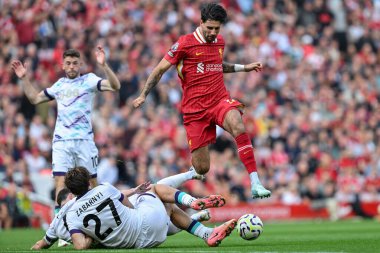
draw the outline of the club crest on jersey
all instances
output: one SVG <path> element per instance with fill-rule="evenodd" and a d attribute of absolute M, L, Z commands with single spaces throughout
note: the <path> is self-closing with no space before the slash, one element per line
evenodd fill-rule
<path fill-rule="evenodd" d="M 168 55 L 172 57 L 174 57 L 174 52 L 177 51 L 178 47 L 179 47 L 179 43 L 177 41 L 176 43 L 172 45 L 171 49 L 168 51 Z"/>
<path fill-rule="evenodd" d="M 220 48 L 219 49 L 220 58 L 223 59 L 223 50 L 224 49 Z"/>

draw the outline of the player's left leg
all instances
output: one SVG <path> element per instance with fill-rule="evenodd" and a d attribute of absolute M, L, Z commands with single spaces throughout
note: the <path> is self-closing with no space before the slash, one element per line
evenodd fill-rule
<path fill-rule="evenodd" d="M 205 180 L 205 176 L 199 174 L 195 171 L 194 167 L 190 167 L 189 171 L 164 178 L 158 181 L 157 184 L 162 184 L 167 185 L 174 188 L 177 188 L 187 181 L 195 179 L 198 180 Z M 206 221 L 210 219 L 211 217 L 209 210 L 205 209 L 191 215 L 191 219 L 198 221 Z M 182 231 L 183 230 L 177 227 L 171 222 L 170 221 L 167 234 L 168 236 L 173 235 Z"/>
<path fill-rule="evenodd" d="M 204 240 L 210 247 L 218 246 L 221 242 L 224 239 L 232 232 L 236 224 L 236 220 L 234 219 L 229 221 L 218 227 L 214 228 L 210 228 L 205 226 L 198 221 L 192 219 L 182 210 L 177 206 L 172 204 L 170 212 L 168 214 L 170 218 L 174 225 Z"/>
<path fill-rule="evenodd" d="M 225 113 L 223 123 L 223 128 L 231 134 L 234 138 L 236 142 L 240 159 L 245 166 L 248 173 L 249 173 L 251 181 L 251 189 L 253 198 L 261 198 L 270 197 L 271 192 L 263 187 L 259 179 L 257 171 L 256 164 L 253 147 L 250 139 L 248 135 L 245 130 L 244 124 L 242 119 L 241 112 L 236 109 L 238 108 L 232 108 Z"/>
<path fill-rule="evenodd" d="M 205 209 L 191 215 L 190 217 L 191 219 L 199 222 L 211 220 L 211 215 L 208 209 Z M 176 226 L 171 222 L 170 221 L 167 234 L 168 236 L 173 235 L 182 231 L 182 229 L 181 229 Z"/>
<path fill-rule="evenodd" d="M 202 147 L 200 147 L 191 151 L 192 160 L 192 164 L 193 166 L 189 169 L 194 168 L 198 174 L 204 175 L 209 171 L 210 167 L 210 157 L 208 145 Z"/>
<path fill-rule="evenodd" d="M 71 154 L 70 150 L 73 144 L 71 141 L 58 141 L 53 143 L 52 148 L 52 172 L 55 182 L 55 207 L 54 211 L 56 215 L 61 207 L 58 206 L 57 199 L 58 193 L 65 187 L 64 178 L 69 169 L 75 167 L 75 158 Z"/>
<path fill-rule="evenodd" d="M 97 186 L 98 185 L 97 178 L 98 155 L 98 150 L 93 140 L 73 140 L 74 146 L 73 151 L 75 154 L 75 161 L 76 167 L 80 166 L 86 168 L 91 176 L 90 183 L 90 187 L 91 189 Z"/>

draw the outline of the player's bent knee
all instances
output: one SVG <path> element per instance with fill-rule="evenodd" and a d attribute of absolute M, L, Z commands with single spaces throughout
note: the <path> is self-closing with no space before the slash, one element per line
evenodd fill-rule
<path fill-rule="evenodd" d="M 204 175 L 205 174 L 209 171 L 210 167 L 208 166 L 194 166 L 195 170 L 198 174 Z"/>

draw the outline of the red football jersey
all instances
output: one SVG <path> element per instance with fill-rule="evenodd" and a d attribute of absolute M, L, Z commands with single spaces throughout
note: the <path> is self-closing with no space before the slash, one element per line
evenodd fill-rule
<path fill-rule="evenodd" d="M 183 91 L 182 102 L 182 113 L 194 113 L 206 110 L 215 105 L 219 100 L 229 98 L 229 95 L 224 84 L 222 62 L 225 43 L 221 35 L 218 35 L 216 39 L 211 43 L 207 43 L 198 27 L 192 34 L 188 34 L 180 37 L 178 41 L 173 45 L 164 58 L 172 64 L 177 66 L 178 75 L 181 81 Z"/>

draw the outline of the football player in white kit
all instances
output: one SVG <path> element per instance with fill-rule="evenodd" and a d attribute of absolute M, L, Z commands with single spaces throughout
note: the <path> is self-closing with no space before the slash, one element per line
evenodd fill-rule
<path fill-rule="evenodd" d="M 57 198 L 58 205 L 62 208 L 60 210 L 51 223 L 43 238 L 34 244 L 31 249 L 36 250 L 45 249 L 50 248 L 58 239 L 65 244 L 58 243 L 58 247 L 67 245 L 71 243 L 71 238 L 66 221 L 66 213 L 75 201 L 71 200 L 76 197 L 66 188 L 64 188 L 58 193 Z M 193 179 L 200 180 L 205 180 L 205 176 L 197 174 L 194 170 L 190 170 L 186 172 L 167 177 L 157 182 L 157 184 L 165 184 L 175 188 L 177 188 L 185 182 Z M 149 182 L 148 182 L 127 190 L 122 190 L 123 196 L 130 196 L 129 199 L 133 205 L 136 205 L 137 195 L 145 192 L 149 190 Z M 201 222 L 209 220 L 211 217 L 209 211 L 205 209 L 191 215 L 191 219 Z M 167 236 L 172 235 L 182 231 L 170 222 Z"/>
<path fill-rule="evenodd" d="M 76 167 L 68 172 L 65 177 L 65 185 L 77 197 L 75 202 L 67 212 L 66 219 L 73 244 L 75 249 L 85 249 L 89 248 L 94 239 L 106 247 L 113 248 L 149 248 L 157 246 L 166 240 L 169 223 L 169 218 L 178 227 L 203 239 L 210 246 L 218 246 L 223 239 L 230 234 L 236 224 L 235 218 L 213 229 L 204 226 L 199 222 L 193 220 L 185 213 L 175 205 L 168 205 L 167 210 L 163 203 L 177 203 L 198 210 L 214 207 L 222 207 L 225 203 L 224 198 L 219 195 L 213 195 L 200 199 L 196 199 L 190 195 L 165 185 L 152 185 L 151 191 L 138 195 L 135 208 L 122 193 L 110 184 L 103 184 L 89 190 L 89 181 L 90 177 L 87 170 L 81 167 Z"/>
<path fill-rule="evenodd" d="M 57 118 L 53 137 L 52 158 L 53 175 L 55 180 L 56 197 L 60 190 L 64 188 L 64 177 L 68 170 L 76 166 L 82 166 L 88 169 L 91 176 L 91 186 L 95 187 L 97 184 L 98 149 L 95 145 L 93 131 L 91 121 L 91 115 L 94 97 L 98 91 L 116 91 L 120 89 L 120 83 L 114 72 L 110 68 L 107 64 L 104 50 L 99 44 L 95 52 L 97 63 L 103 70 L 106 76 L 106 80 L 99 77 L 93 73 L 80 74 L 80 69 L 83 64 L 81 60 L 79 51 L 70 48 L 63 53 L 63 61 L 62 68 L 67 76 L 61 78 L 50 87 L 38 92 L 33 86 L 28 78 L 26 66 L 18 60 L 14 60 L 11 64 L 13 69 L 16 74 L 22 81 L 24 93 L 28 98 L 31 103 L 35 105 L 55 99 L 57 103 Z"/>
<path fill-rule="evenodd" d="M 55 216 L 42 240 L 37 241 L 32 247 L 31 249 L 37 250 L 50 248 L 58 239 L 60 239 L 66 242 L 71 242 L 71 237 L 68 228 L 66 218 L 66 214 L 67 212 L 75 202 L 75 196 L 71 193 L 69 189 L 65 188 L 58 193 L 57 197 L 57 201 L 60 207 L 60 210 Z M 144 193 L 150 189 L 150 181 L 145 183 L 141 184 L 135 188 L 121 191 L 125 196 L 129 197 L 135 194 Z"/>

